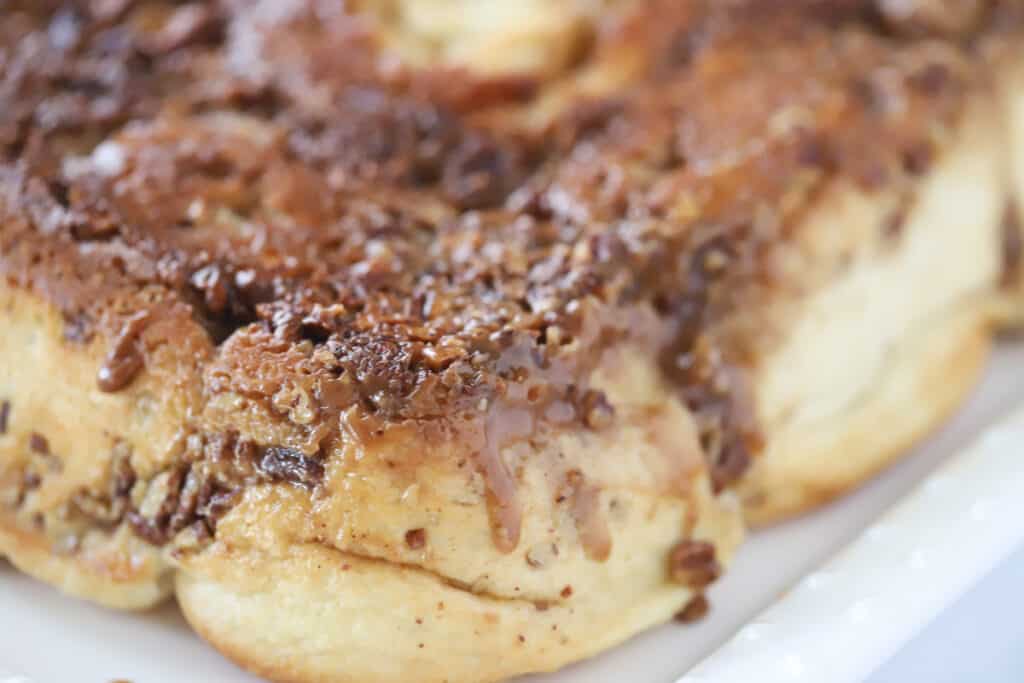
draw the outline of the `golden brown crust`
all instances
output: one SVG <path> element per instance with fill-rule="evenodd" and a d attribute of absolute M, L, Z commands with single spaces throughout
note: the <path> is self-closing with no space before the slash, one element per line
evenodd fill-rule
<path fill-rule="evenodd" d="M 677 502 L 622 492 L 622 504 L 629 512 L 613 521 L 611 532 L 616 550 L 608 560 L 566 580 L 550 574 L 556 564 L 530 569 L 547 577 L 554 599 L 539 602 L 514 595 L 498 595 L 460 584 L 416 566 L 394 564 L 313 544 L 267 547 L 257 555 L 219 544 L 188 560 L 177 580 L 177 596 L 191 625 L 237 663 L 274 680 L 327 680 L 371 683 L 398 680 L 467 682 L 503 680 L 520 673 L 551 670 L 606 649 L 652 624 L 664 622 L 691 600 L 695 590 L 686 583 L 664 582 L 665 562 L 672 553 L 664 532 L 678 527 L 683 517 L 698 519 L 694 537 L 715 543 L 718 559 L 727 564 L 739 533 L 736 515 L 715 513 L 706 497 L 697 509 L 687 510 Z M 319 599 L 326 592 L 333 600 Z"/>
<path fill-rule="evenodd" d="M 758 461 L 740 489 L 748 522 L 758 527 L 806 513 L 847 493 L 871 478 L 941 426 L 966 399 L 982 373 L 991 347 L 990 323 L 984 310 L 972 305 L 969 309 L 952 311 L 942 320 L 933 320 L 903 342 L 880 372 L 870 392 L 844 408 L 841 417 L 831 416 L 779 434 L 764 458 Z"/>
<path fill-rule="evenodd" d="M 1009 134 L 1008 147 L 1010 154 L 1010 173 L 1013 197 L 1008 203 L 1004 220 L 1004 276 L 1001 284 L 1005 295 L 998 308 L 997 315 L 1008 327 L 1019 328 L 1024 321 L 1024 37 L 1019 33 L 1012 33 L 997 44 L 997 57 L 999 68 L 999 88 Z"/>
<path fill-rule="evenodd" d="M 62 13 L 8 21 L 12 31 L 35 22 L 46 31 L 23 32 L 8 72 L 13 153 L 22 160 L 3 172 L 4 257 L 0 266 L 11 280 L 53 300 L 81 336 L 105 320 L 114 343 L 102 382 L 109 390 L 127 386 L 144 362 L 133 339 L 153 313 L 104 314 L 129 292 L 148 285 L 189 309 L 219 348 L 209 388 L 270 400 L 299 368 L 321 384 L 342 373 L 305 436 L 329 440 L 338 436 L 319 428 L 349 407 L 359 405 L 387 422 L 472 412 L 483 403 L 500 412 L 515 357 L 528 353 L 534 362 L 516 365 L 551 388 L 543 402 L 564 401 L 581 421 L 596 398 L 579 384 L 600 358 L 600 349 L 630 331 L 608 322 L 656 312 L 663 332 L 648 341 L 701 419 L 717 487 L 740 475 L 759 439 L 733 400 L 742 390 L 737 375 L 749 342 L 717 333 L 718 322 L 770 294 L 770 254 L 816 189 L 839 175 L 876 188 L 922 172 L 940 143 L 934 136 L 955 122 L 974 77 L 967 59 L 949 45 L 896 43 L 857 23 L 835 30 L 786 12 L 764 24 L 742 20 L 743 11 L 694 4 L 664 23 L 649 9 L 595 49 L 593 69 L 607 71 L 645 45 L 631 84 L 601 103 L 552 112 L 551 124 L 540 133 L 521 121 L 489 118 L 486 111 L 501 102 L 482 92 L 455 102 L 427 68 L 383 75 L 373 64 L 378 50 L 365 18 L 343 15 L 317 22 L 314 8 L 296 6 L 294 12 L 220 8 L 191 19 L 158 3 L 140 3 L 114 19 Z M 115 82 L 96 83 L 89 71 L 116 62 Z M 326 53 L 345 48 L 345 68 L 326 68 Z M 120 53 L 109 54 L 111 20 L 118 25 Z M 45 43 L 63 30 L 70 44 L 59 50 Z M 62 147 L 64 130 L 85 149 Z M 560 380 L 544 368 L 550 363 L 569 372 Z M 115 114 L 101 117 L 94 107 L 102 100 Z M 40 118 L 60 105 L 61 116 Z M 35 103 L 26 113 L 14 101 Z M 521 101 L 523 92 L 498 93 Z"/>
<path fill-rule="evenodd" d="M 338 662 L 322 652 L 369 652 L 383 642 L 355 628 L 345 595 L 376 605 L 375 635 L 397 616 L 410 617 L 391 624 L 405 636 L 389 638 L 389 656 L 348 659 L 341 671 L 359 681 L 411 677 L 379 673 L 378 662 L 426 675 L 444 668 L 470 682 L 480 661 L 491 662 L 494 677 L 559 666 L 621 640 L 647 625 L 664 621 L 719 575 L 741 537 L 739 505 L 712 494 L 691 418 L 667 390 L 649 359 L 623 348 L 621 358 L 608 357 L 591 382 L 619 406 L 614 423 L 598 431 L 571 429 L 533 434 L 538 445 L 520 444 L 499 454 L 514 469 L 523 513 L 519 546 L 507 553 L 494 544 L 483 482 L 459 463 L 450 440 L 425 440 L 390 426 L 385 434 L 361 443 L 357 419 L 345 425 L 356 433 L 330 456 L 315 495 L 302 487 L 255 479 L 216 525 L 215 539 L 204 545 L 189 526 L 159 550 L 136 537 L 162 542 L 128 520 L 115 529 L 86 517 L 84 529 L 71 524 L 84 514 L 108 514 L 102 498 L 83 509 L 80 497 L 38 497 L 35 489 L 17 505 L 19 543 L 0 525 L 0 550 L 27 572 L 81 596 L 116 607 L 142 607 L 167 595 L 172 574 L 182 603 L 198 630 L 244 665 L 288 679 L 339 678 Z M 34 396 L 23 390 L 39 380 L 38 369 L 29 363 L 3 388 L 16 396 L 0 448 L 2 471 L 17 470 L 21 445 L 32 445 L 32 428 L 62 422 L 62 404 L 52 399 L 75 390 L 88 395 L 67 404 L 68 409 L 96 399 L 118 402 L 127 396 L 101 392 L 91 373 L 56 372 L 45 394 Z M 122 424 L 84 424 L 69 430 L 67 443 L 55 437 L 48 450 L 61 458 L 61 472 L 43 472 L 42 487 L 101 491 L 108 481 L 102 470 L 118 460 L 101 448 Z M 99 360 L 61 337 L 61 316 L 46 303 L 9 290 L 12 347 L 34 334 L 35 352 L 61 358 L 71 367 L 94 367 Z M 208 425 L 214 425 L 219 407 L 244 441 L 282 441 L 267 435 L 274 423 L 247 415 L 235 396 L 210 409 Z M 148 519 L 160 519 L 151 506 L 167 500 L 169 468 L 132 485 L 127 503 Z M 449 601 L 445 626 L 415 639 L 405 631 L 419 626 L 404 610 L 424 602 Z M 449 636 L 465 650 L 422 667 L 419 643 L 426 641 L 436 654 Z M 239 612 L 259 637 L 246 636 L 223 618 Z M 351 594 L 345 578 L 358 570 L 364 578 L 362 597 Z M 511 641 L 519 656 L 491 658 L 495 646 Z M 127 393 L 146 387 L 155 368 L 149 364 Z M 695 557 L 674 552 L 689 542 L 711 551 Z M 53 531 L 72 541 L 63 551 L 53 545 Z M 172 411 L 159 411 L 152 417 L 161 424 L 174 418 Z M 39 514 L 43 524 L 24 530 L 24 521 Z M 502 614 L 502 629 L 490 627 L 491 614 Z M 293 637 L 314 649 L 312 653 L 288 641 Z M 193 462 L 186 483 L 202 464 Z M 272 615 L 276 625 L 256 625 Z M 316 619 L 325 620 L 303 636 Z"/>
<path fill-rule="evenodd" d="M 0 551 L 24 571 L 55 584 L 73 594 L 118 607 L 144 607 L 170 594 L 170 572 L 159 551 L 122 524 L 130 506 L 140 502 L 144 487 L 173 461 L 187 413 L 200 397 L 197 366 L 210 349 L 201 330 L 190 336 L 180 327 L 190 319 L 187 312 L 170 310 L 149 329 L 142 340 L 154 361 L 133 386 L 115 394 L 100 391 L 95 379 L 101 365 L 108 341 L 97 337 L 88 345 L 64 338 L 65 322 L 58 311 L 46 302 L 0 283 L 0 301 L 5 333 L 0 338 L 0 356 L 4 358 L 0 384 L 5 416 L 0 434 Z M 162 342 L 172 329 L 179 343 L 175 347 Z"/>
<path fill-rule="evenodd" d="M 997 97 L 993 91 L 975 100 L 942 156 L 936 158 L 933 168 L 913 189 L 910 202 L 898 191 L 867 196 L 836 187 L 804 224 L 804 252 L 794 256 L 791 269 L 826 267 L 829 259 L 846 257 L 847 265 L 823 285 L 793 298 L 779 332 L 781 341 L 763 357 L 754 378 L 760 422 L 768 437 L 766 451 L 741 485 L 749 517 L 756 522 L 777 519 L 834 496 L 866 479 L 936 425 L 967 392 L 985 357 L 992 324 L 991 307 L 1006 274 L 1003 251 L 1007 182 L 1004 134 Z M 889 228 L 894 209 L 901 220 L 895 236 Z M 940 392 L 931 386 L 949 374 L 946 390 Z"/>
<path fill-rule="evenodd" d="M 70 553 L 55 552 L 51 539 L 42 534 L 25 530 L 19 522 L 5 514 L 0 519 L 0 555 L 10 560 L 13 565 L 27 574 L 56 587 L 67 594 L 118 609 L 141 609 L 150 607 L 166 599 L 173 590 L 172 575 L 150 547 L 131 537 L 126 528 L 117 538 L 82 552 Z"/>

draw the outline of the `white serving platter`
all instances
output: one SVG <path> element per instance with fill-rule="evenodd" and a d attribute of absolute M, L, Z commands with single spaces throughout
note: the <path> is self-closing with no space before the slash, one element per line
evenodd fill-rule
<path fill-rule="evenodd" d="M 1024 513 L 999 515 L 1000 501 L 1024 499 L 1024 429 L 1007 429 L 969 449 L 984 432 L 1024 405 L 1024 345 L 1002 347 L 971 400 L 947 426 L 911 455 L 861 490 L 811 515 L 752 535 L 729 572 L 711 591 L 712 611 L 708 618 L 692 626 L 671 624 L 641 635 L 609 653 L 556 674 L 526 678 L 521 683 L 696 683 L 746 681 L 754 661 L 759 683 L 778 681 L 819 681 L 823 649 L 842 642 L 846 656 L 828 656 L 829 681 L 859 681 L 1012 551 L 1024 535 Z M 145 614 L 115 614 L 66 597 L 0 564 L 0 683 L 106 683 L 121 679 L 137 683 L 178 683 L 187 679 L 215 683 L 254 683 L 257 679 L 240 671 L 193 635 L 172 604 Z M 957 535 L 974 550 L 972 562 L 929 561 L 945 557 Z M 873 602 L 898 587 L 902 594 L 918 596 L 896 610 Z M 922 545 L 917 556 L 907 542 L 937 528 L 949 530 Z M 907 574 L 924 561 L 928 582 L 914 583 Z M 957 456 L 930 484 L 920 484 L 950 457 Z M 970 524 L 971 515 L 984 515 L 984 527 Z M 850 546 L 850 542 L 872 525 L 876 526 Z"/>

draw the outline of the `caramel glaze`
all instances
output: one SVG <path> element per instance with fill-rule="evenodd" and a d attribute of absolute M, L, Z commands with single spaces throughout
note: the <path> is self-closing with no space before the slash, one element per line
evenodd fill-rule
<path fill-rule="evenodd" d="M 1021 210 L 1016 201 L 1009 201 L 1006 207 L 1003 218 L 1003 240 L 1001 285 L 1008 289 L 1020 285 L 1024 263 L 1024 228 L 1021 224 Z"/>
<path fill-rule="evenodd" d="M 775 286 L 771 247 L 785 241 L 818 188 L 840 175 L 870 190 L 915 173 L 959 113 L 972 80 L 969 51 L 952 42 L 906 40 L 880 25 L 870 3 L 809 1 L 778 6 L 766 1 L 645 3 L 637 16 L 601 36 L 578 69 L 633 59 L 633 81 L 603 98 L 578 99 L 539 130 L 516 117 L 549 86 L 524 76 L 481 80 L 455 67 L 405 68 L 381 57 L 368 19 L 323 10 L 315 1 L 186 4 L 152 1 L 66 3 L 7 0 L 0 24 L 0 272 L 12 286 L 32 289 L 63 311 L 69 343 L 114 340 L 97 379 L 102 391 L 122 390 L 145 365 L 145 350 L 135 342 L 148 314 L 121 310 L 140 291 L 186 303 L 220 349 L 207 375 L 207 394 L 230 391 L 269 405 L 288 379 L 313 396 L 305 414 L 290 417 L 309 434 L 303 448 L 250 444 L 230 434 L 196 435 L 200 442 L 167 480 L 168 501 L 155 513 L 126 512 L 136 532 L 155 543 L 200 520 L 206 532 L 248 481 L 275 481 L 316 488 L 332 443 L 355 436 L 336 427 L 339 415 L 356 410 L 370 427 L 450 421 L 485 481 L 496 543 L 504 552 L 516 547 L 521 523 L 516 478 L 500 456 L 505 447 L 569 425 L 601 430 L 616 420 L 616 407 L 587 383 L 607 350 L 626 342 L 647 347 L 696 417 L 716 490 L 737 480 L 761 445 L 743 379 L 756 342 L 736 324 Z M 564 486 L 590 557 L 605 558 L 609 549 L 594 490 L 579 472 L 569 472 Z"/>

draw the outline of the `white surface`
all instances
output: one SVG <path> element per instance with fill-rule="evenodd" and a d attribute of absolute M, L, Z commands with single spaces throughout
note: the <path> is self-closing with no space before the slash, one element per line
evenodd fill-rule
<path fill-rule="evenodd" d="M 1024 585 L 1024 544 L 1016 552 L 936 620 L 870 677 L 869 683 L 888 683 L 923 681 L 929 683 L 958 683 L 977 681 L 988 683 L 1019 683 L 1024 680 L 1024 629 L 1019 610 L 1021 590 Z"/>
<path fill-rule="evenodd" d="M 914 454 L 860 491 L 808 517 L 752 536 L 729 573 L 710 593 L 713 607 L 710 617 L 693 626 L 669 625 L 642 635 L 612 652 L 554 675 L 530 677 L 521 683 L 671 682 L 697 663 L 878 517 L 942 461 L 965 448 L 983 428 L 993 424 L 1024 399 L 1024 347 L 1003 349 L 997 356 L 982 387 L 956 419 Z M 143 616 L 111 613 L 63 597 L 0 563 L 0 682 L 6 673 L 26 675 L 37 683 L 105 683 L 120 677 L 136 683 L 178 683 L 183 680 L 201 680 L 216 683 L 252 683 L 255 679 L 237 670 L 194 636 L 171 606 Z"/>

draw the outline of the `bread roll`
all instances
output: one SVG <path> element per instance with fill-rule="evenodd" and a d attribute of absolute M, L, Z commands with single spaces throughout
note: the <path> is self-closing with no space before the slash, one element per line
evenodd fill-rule
<path fill-rule="evenodd" d="M 967 392 L 989 349 L 994 302 L 1005 300 L 1005 214 L 1010 188 L 1006 114 L 988 61 L 956 40 L 893 34 L 855 12 L 821 14 L 813 1 L 777 12 L 761 2 L 497 4 L 363 2 L 345 10 L 319 0 L 175 5 L 154 0 L 65 8 L 15 1 L 1 18 L 0 149 L 0 552 L 21 569 L 80 597 L 118 608 L 143 608 L 174 594 L 197 632 L 242 666 L 279 681 L 487 681 L 562 667 L 678 615 L 691 619 L 707 607 L 702 593 L 726 568 L 742 536 L 742 516 L 761 522 L 801 510 L 856 485 L 940 421 Z"/>

